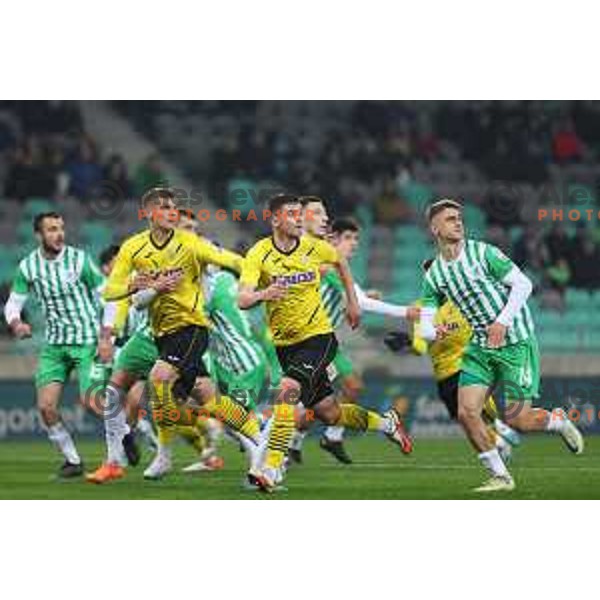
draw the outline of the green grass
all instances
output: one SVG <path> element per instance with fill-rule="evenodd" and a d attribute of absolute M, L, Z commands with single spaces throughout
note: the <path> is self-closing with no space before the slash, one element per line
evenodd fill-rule
<path fill-rule="evenodd" d="M 318 448 L 315 439 L 309 439 L 305 447 L 305 464 L 290 471 L 287 480 L 289 491 L 277 494 L 274 498 L 289 499 L 451 499 L 480 497 L 469 491 L 483 480 L 484 476 L 475 457 L 463 439 L 432 440 L 417 440 L 413 455 L 405 457 L 386 441 L 369 436 L 348 440 L 348 448 L 356 462 L 351 466 L 341 466 Z M 223 471 L 189 476 L 179 472 L 181 467 L 195 458 L 192 451 L 183 445 L 176 448 L 176 470 L 161 482 L 145 482 L 142 477 L 143 468 L 130 469 L 126 479 L 103 486 L 95 486 L 79 480 L 64 482 L 54 480 L 54 472 L 60 461 L 48 442 L 40 440 L 32 442 L 0 442 L 0 499 L 241 499 L 266 498 L 258 493 L 245 491 L 241 487 L 244 465 L 243 457 L 232 444 L 225 443 L 222 448 L 226 466 Z M 550 499 L 600 498 L 599 462 L 600 438 L 588 437 L 585 455 L 575 457 L 567 451 L 559 438 L 543 436 L 530 437 L 516 450 L 512 468 L 517 484 L 515 492 L 498 494 L 494 498 Z M 102 457 L 103 449 L 99 441 L 80 443 L 80 450 L 89 468 L 96 466 Z M 146 453 L 141 464 L 146 465 L 151 457 Z"/>

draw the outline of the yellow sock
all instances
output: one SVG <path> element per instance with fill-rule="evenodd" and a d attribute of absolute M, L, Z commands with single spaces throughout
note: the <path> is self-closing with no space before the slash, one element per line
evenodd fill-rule
<path fill-rule="evenodd" d="M 176 435 L 175 427 L 165 427 L 162 425 L 157 423 L 158 439 L 160 446 L 166 447 L 171 445 Z"/>
<path fill-rule="evenodd" d="M 483 408 L 483 417 L 485 421 L 489 423 L 493 423 L 498 416 L 498 411 L 497 406 L 493 397 L 489 396 L 485 402 Z"/>
<path fill-rule="evenodd" d="M 386 419 L 377 413 L 367 410 L 362 407 L 355 404 L 340 404 L 341 416 L 336 425 L 362 431 L 387 431 L 388 427 Z"/>
<path fill-rule="evenodd" d="M 158 441 L 161 446 L 169 446 L 173 441 L 176 435 L 176 425 L 180 417 L 181 412 L 178 408 L 174 401 L 172 392 L 173 384 L 160 381 L 152 381 L 150 391 L 153 416 L 158 432 Z"/>
<path fill-rule="evenodd" d="M 265 461 L 266 466 L 272 468 L 276 469 L 281 467 L 288 449 L 295 427 L 294 414 L 295 416 L 295 406 L 287 404 L 279 404 L 274 407 L 273 414 L 273 421 L 270 430 Z"/>
<path fill-rule="evenodd" d="M 205 403 L 204 408 L 213 416 L 237 432 L 241 433 L 258 444 L 259 439 L 260 429 L 256 415 L 235 402 L 225 395 L 220 395 L 218 399 L 215 396 Z"/>

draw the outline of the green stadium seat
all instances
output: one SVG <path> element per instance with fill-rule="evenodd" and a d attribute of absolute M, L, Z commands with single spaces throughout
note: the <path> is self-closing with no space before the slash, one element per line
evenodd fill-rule
<path fill-rule="evenodd" d="M 32 198 L 27 200 L 24 206 L 23 211 L 23 216 L 30 220 L 37 214 L 46 212 L 50 212 L 57 209 L 54 203 L 48 200 L 41 198 Z"/>

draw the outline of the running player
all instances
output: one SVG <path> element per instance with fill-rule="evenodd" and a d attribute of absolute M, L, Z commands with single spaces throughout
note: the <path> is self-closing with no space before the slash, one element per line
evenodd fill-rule
<path fill-rule="evenodd" d="M 510 426 L 521 432 L 536 431 L 559 432 L 570 451 L 579 454 L 584 450 L 583 437 L 561 408 L 552 412 L 532 407 L 532 401 L 539 397 L 539 354 L 532 318 L 526 302 L 532 290 L 532 284 L 516 265 L 498 249 L 490 244 L 465 238 L 461 204 L 446 198 L 431 205 L 427 214 L 430 229 L 440 252 L 423 278 L 423 306 L 439 309 L 448 298 L 452 301 L 473 329 L 473 336 L 463 356 L 459 382 L 457 417 L 481 461 L 491 475 L 490 479 L 475 491 L 488 492 L 515 489 L 514 481 L 499 453 L 488 436 L 482 416 L 482 409 L 490 389 L 500 382 L 504 384 L 507 407 L 505 418 Z M 431 341 L 435 339 L 434 315 L 425 311 L 421 317 L 423 337 Z"/>
<path fill-rule="evenodd" d="M 430 345 L 421 335 L 421 328 L 418 321 L 412 321 L 412 337 L 401 332 L 389 334 L 384 341 L 392 351 L 399 352 L 410 346 L 416 355 L 430 354 L 439 397 L 447 408 L 450 418 L 456 421 L 458 410 L 458 386 L 461 369 L 461 360 L 472 335 L 471 327 L 451 301 L 447 300 L 437 311 L 434 322 L 438 336 Z M 504 461 L 508 462 L 512 453 L 512 447 L 520 444 L 520 435 L 500 420 L 494 397 L 490 395 L 486 400 L 483 409 L 483 415 L 487 425 L 488 433 L 498 449 Z M 428 271 L 434 260 L 429 259 L 423 263 L 424 272 Z"/>
<path fill-rule="evenodd" d="M 323 307 L 320 292 L 320 269 L 329 263 L 339 270 L 347 299 L 346 311 L 351 327 L 356 328 L 361 317 L 350 271 L 346 261 L 329 243 L 303 235 L 302 224 L 302 206 L 297 196 L 281 194 L 271 199 L 269 206 L 273 235 L 261 240 L 253 246 L 246 256 L 240 285 L 239 302 L 241 308 L 249 308 L 259 302 L 266 302 L 269 324 L 284 374 L 270 431 L 264 466 L 255 473 L 256 484 L 264 491 L 273 491 L 283 476 L 283 464 L 294 428 L 294 407 L 300 400 L 305 407 L 314 411 L 315 416 L 328 425 L 339 424 L 359 430 L 382 431 L 395 443 L 405 449 L 408 437 L 395 411 L 381 415 L 350 404 L 340 404 L 335 398 L 326 369 L 337 352 L 337 343 L 332 326 Z"/>
<path fill-rule="evenodd" d="M 20 339 L 31 336 L 31 326 L 21 320 L 21 312 L 30 293 L 40 303 L 46 319 L 45 343 L 41 351 L 35 378 L 38 410 L 51 442 L 57 446 L 65 460 L 59 471 L 59 478 L 79 477 L 83 472 L 82 461 L 71 436 L 61 420 L 59 405 L 64 387 L 72 370 L 77 369 L 79 382 L 80 400 L 86 408 L 94 408 L 95 404 L 89 396 L 100 388 L 92 378 L 97 351 L 104 353 L 103 342 L 99 337 L 100 324 L 98 294 L 104 281 L 102 275 L 86 252 L 65 244 L 65 224 L 62 216 L 54 211 L 36 215 L 32 225 L 40 246 L 20 261 L 13 281 L 11 293 L 5 307 L 4 316 L 13 334 Z"/>
<path fill-rule="evenodd" d="M 362 379 L 355 369 L 350 357 L 339 347 L 328 371 L 332 381 L 339 380 L 341 387 L 339 398 L 340 403 L 356 403 L 364 388 Z M 336 270 L 328 267 L 321 276 L 321 294 L 325 309 L 334 329 L 338 329 L 343 324 L 345 307 L 344 288 Z M 330 237 L 331 243 L 346 260 L 350 261 L 359 245 L 360 237 L 360 226 L 353 218 L 342 218 L 336 220 L 331 228 Z M 321 198 L 313 196 L 301 197 L 304 210 L 304 231 L 313 238 L 324 239 L 329 232 L 329 216 Z M 355 283 L 355 288 L 360 308 L 367 312 L 403 318 L 417 310 L 400 306 L 378 300 L 376 292 L 365 292 Z M 350 464 L 352 461 L 343 444 L 344 428 L 338 425 L 326 427 L 319 443 L 321 448 L 331 453 L 336 459 L 345 464 Z M 308 423 L 301 420 L 292 438 L 289 457 L 297 463 L 302 463 L 301 447 L 308 430 Z"/>

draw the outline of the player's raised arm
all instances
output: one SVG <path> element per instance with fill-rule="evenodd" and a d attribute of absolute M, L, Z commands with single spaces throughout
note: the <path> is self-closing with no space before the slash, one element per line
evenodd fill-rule
<path fill-rule="evenodd" d="M 232 251 L 220 248 L 207 240 L 196 237 L 194 239 L 194 250 L 200 262 L 212 264 L 232 270 L 237 273 L 241 273 L 243 260 L 243 257 Z"/>
<path fill-rule="evenodd" d="M 436 312 L 440 305 L 443 299 L 435 286 L 428 273 L 426 273 L 423 281 L 422 292 L 422 307 L 420 313 L 420 332 L 423 339 L 430 342 L 436 339 L 437 335 L 436 329 L 434 325 L 434 320 Z"/>
<path fill-rule="evenodd" d="M 17 338 L 22 339 L 31 336 L 31 326 L 21 320 L 21 313 L 27 299 L 29 290 L 29 285 L 20 264 L 14 278 L 10 294 L 4 309 L 4 314 L 6 321 L 12 332 Z"/>

